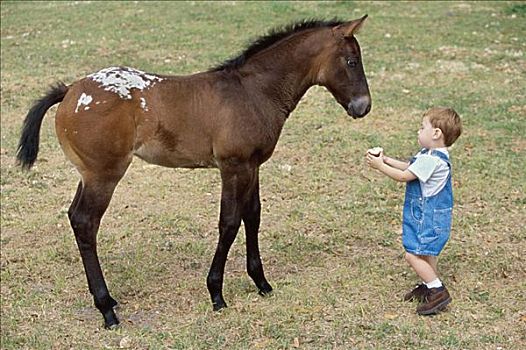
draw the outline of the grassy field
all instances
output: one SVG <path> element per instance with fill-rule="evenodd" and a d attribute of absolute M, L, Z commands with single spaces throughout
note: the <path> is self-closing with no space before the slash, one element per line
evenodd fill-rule
<path fill-rule="evenodd" d="M 526 4 L 520 2 L 28 2 L 1 1 L 1 349 L 9 349 L 425 349 L 526 349 L 526 174 L 526 62 Z M 99 253 L 112 295 L 120 301 L 120 329 L 104 331 L 101 316 L 92 304 L 79 255 L 66 215 L 79 175 L 65 159 L 54 134 L 54 107 L 43 122 L 39 159 L 31 172 L 23 172 L 14 164 L 20 126 L 32 102 L 59 80 L 69 83 L 107 66 L 124 65 L 162 74 L 187 74 L 207 69 L 239 53 L 249 42 L 272 28 L 306 18 L 356 19 L 367 13 L 370 18 L 358 37 L 373 98 L 373 111 L 363 120 L 351 120 L 325 89 L 312 87 L 289 119 L 273 156 L 261 169 L 262 221 L 260 243 L 266 274 L 276 291 L 269 297 L 260 297 L 245 271 L 244 233 L 242 228 L 227 261 L 224 292 L 229 308 L 219 313 L 213 313 L 205 283 L 217 240 L 220 182 L 218 170 L 192 170 L 160 168 L 135 160 L 117 189 L 99 232 Z M 401 214 L 404 187 L 366 168 L 363 155 L 366 149 L 380 144 L 390 156 L 406 158 L 418 150 L 416 135 L 422 113 L 432 105 L 452 105 L 463 118 L 464 133 L 452 150 L 456 202 L 452 238 L 440 259 L 441 274 L 454 299 L 447 311 L 431 318 L 416 316 L 414 304 L 401 301 L 402 295 L 418 281 L 406 265 L 401 244 Z"/>

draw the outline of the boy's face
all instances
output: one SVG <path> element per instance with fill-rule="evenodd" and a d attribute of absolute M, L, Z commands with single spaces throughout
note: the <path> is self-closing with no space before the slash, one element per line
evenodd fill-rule
<path fill-rule="evenodd" d="M 418 141 L 420 145 L 424 148 L 430 149 L 435 147 L 435 142 L 440 138 L 441 134 L 441 130 L 432 126 L 428 118 L 429 117 L 424 117 L 420 128 L 418 132 Z"/>

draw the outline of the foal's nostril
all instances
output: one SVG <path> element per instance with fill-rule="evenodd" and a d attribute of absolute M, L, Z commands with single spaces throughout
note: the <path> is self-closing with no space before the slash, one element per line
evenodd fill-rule
<path fill-rule="evenodd" d="M 366 96 L 362 96 L 355 99 L 350 102 L 348 106 L 348 111 L 353 117 L 358 118 L 364 117 L 366 115 L 370 112 L 371 108 L 371 103 L 370 99 Z"/>

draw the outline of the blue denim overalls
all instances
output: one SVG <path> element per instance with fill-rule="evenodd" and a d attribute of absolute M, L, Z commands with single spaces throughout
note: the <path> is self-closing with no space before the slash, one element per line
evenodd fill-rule
<path fill-rule="evenodd" d="M 407 183 L 403 212 L 403 230 L 402 239 L 403 245 L 406 251 L 415 255 L 438 256 L 444 247 L 449 238 L 451 226 L 452 218 L 453 197 L 451 175 L 451 165 L 447 155 L 434 149 L 431 154 L 435 156 L 439 157 L 447 163 L 450 171 L 444 187 L 439 193 L 429 197 L 423 197 L 420 185 L 419 178 Z M 409 164 L 412 164 L 416 159 L 414 156 Z M 426 153 L 429 151 L 424 149 L 421 153 Z"/>

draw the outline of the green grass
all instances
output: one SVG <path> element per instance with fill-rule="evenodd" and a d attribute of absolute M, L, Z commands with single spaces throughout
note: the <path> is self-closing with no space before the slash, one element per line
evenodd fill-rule
<path fill-rule="evenodd" d="M 1 14 L 1 349 L 79 348 L 182 349 L 522 349 L 526 347 L 526 262 L 525 197 L 526 99 L 524 90 L 526 34 L 524 3 L 516 2 L 2 2 Z M 239 53 L 250 41 L 274 27 L 309 17 L 355 19 L 367 13 L 370 17 L 358 37 L 373 98 L 373 110 L 364 120 L 351 120 L 323 87 L 310 89 L 285 126 L 273 157 L 261 169 L 262 221 L 260 243 L 266 274 L 276 291 L 268 298 L 260 297 L 245 271 L 244 233 L 242 228 L 230 253 L 226 268 L 224 294 L 229 308 L 219 313 L 212 312 L 205 281 L 217 239 L 220 181 L 217 170 L 175 170 L 151 166 L 136 159 L 118 187 L 99 232 L 99 253 L 111 292 L 122 303 L 118 312 L 123 326 L 113 332 L 102 329 L 102 318 L 93 306 L 66 213 L 79 177 L 63 156 L 54 133 L 54 108 L 43 122 L 39 159 L 31 172 L 23 172 L 14 165 L 20 126 L 32 102 L 58 80 L 69 83 L 106 66 L 125 65 L 160 74 L 186 74 L 205 70 Z M 454 299 L 447 312 L 426 319 L 415 315 L 416 304 L 403 303 L 399 298 L 418 280 L 404 263 L 399 229 L 404 187 L 369 170 L 362 159 L 366 149 L 380 144 L 390 156 L 406 158 L 417 151 L 416 134 L 422 113 L 432 105 L 452 105 L 463 117 L 464 133 L 452 150 L 456 205 L 452 238 L 440 259 L 440 272 Z"/>

